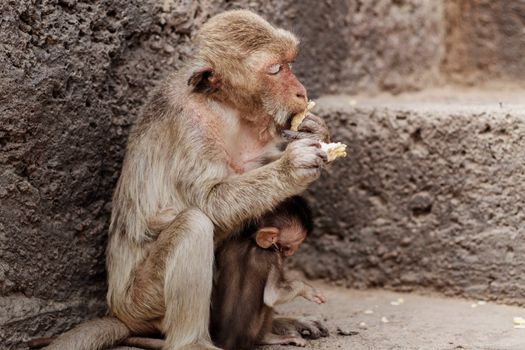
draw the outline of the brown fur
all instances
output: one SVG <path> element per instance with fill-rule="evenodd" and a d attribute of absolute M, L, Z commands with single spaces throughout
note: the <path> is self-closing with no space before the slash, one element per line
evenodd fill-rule
<path fill-rule="evenodd" d="M 251 349 L 258 344 L 286 344 L 305 345 L 304 340 L 296 334 L 283 336 L 272 333 L 273 307 L 278 304 L 287 302 L 300 295 L 313 301 L 324 302 L 324 296 L 303 281 L 290 281 L 285 278 L 283 268 L 284 254 L 273 247 L 268 249 L 258 246 L 258 236 L 270 227 L 277 232 L 276 248 L 285 240 L 304 239 L 312 229 L 312 217 L 306 202 L 298 197 L 293 197 L 280 204 L 274 211 L 266 215 L 260 221 L 251 224 L 240 233 L 226 241 L 216 252 L 216 264 L 212 302 L 211 321 L 211 330 L 212 338 L 217 345 L 227 350 Z M 291 227 L 298 227 L 298 231 L 290 231 Z"/>
<path fill-rule="evenodd" d="M 108 286 L 107 302 L 112 315 L 117 318 L 134 334 L 163 333 L 166 337 L 165 349 L 212 349 L 208 328 L 212 280 L 214 245 L 224 240 L 244 221 L 260 216 L 286 198 L 302 191 L 319 176 L 324 154 L 316 141 L 303 139 L 290 143 L 280 158 L 261 167 L 249 165 L 249 159 L 259 156 L 280 142 L 279 131 L 291 116 L 305 108 L 307 93 L 286 65 L 297 52 L 297 39 L 288 32 L 275 28 L 256 15 L 246 11 L 230 11 L 210 19 L 197 36 L 197 55 L 183 69 L 169 77 L 154 91 L 130 133 L 121 175 L 114 193 L 107 254 Z M 101 345 L 94 336 L 92 346 L 77 347 L 70 344 L 89 343 L 78 333 L 65 334 L 47 348 L 51 350 L 80 349 L 99 349 Z M 283 64 L 283 73 L 272 77 L 267 74 L 267 66 L 276 62 Z M 155 221 L 167 207 L 172 221 L 164 228 Z M 112 331 L 104 328 L 97 328 L 101 335 Z M 65 342 L 72 346 L 66 347 L 59 345 Z"/>

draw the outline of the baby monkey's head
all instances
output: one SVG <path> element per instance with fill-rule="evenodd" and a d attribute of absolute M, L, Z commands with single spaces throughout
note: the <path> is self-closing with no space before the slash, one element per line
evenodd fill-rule
<path fill-rule="evenodd" d="M 284 257 L 292 256 L 313 229 L 313 223 L 311 211 L 306 201 L 302 197 L 294 196 L 287 199 L 276 207 L 273 211 L 263 216 L 259 224 L 255 233 L 255 240 L 258 246 L 264 249 L 275 248 Z"/>

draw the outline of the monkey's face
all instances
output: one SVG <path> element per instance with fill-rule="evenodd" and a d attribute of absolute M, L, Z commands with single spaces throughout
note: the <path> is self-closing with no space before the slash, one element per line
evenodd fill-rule
<path fill-rule="evenodd" d="M 280 230 L 280 234 L 278 239 L 275 245 L 276 245 L 279 251 L 283 257 L 288 257 L 293 255 L 304 241 L 306 237 L 306 232 L 303 228 L 296 225 L 291 225 L 293 226 L 285 227 Z"/>
<path fill-rule="evenodd" d="M 272 116 L 276 124 L 283 128 L 288 127 L 292 117 L 305 110 L 307 103 L 307 94 L 306 90 L 292 71 L 291 64 L 294 57 L 290 55 L 280 60 L 270 59 L 263 63 L 262 68 L 258 73 L 258 77 L 260 82 L 262 103 L 264 109 L 266 113 Z"/>

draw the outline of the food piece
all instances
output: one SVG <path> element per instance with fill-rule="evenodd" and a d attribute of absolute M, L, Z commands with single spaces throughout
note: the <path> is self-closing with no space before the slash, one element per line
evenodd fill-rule
<path fill-rule="evenodd" d="M 515 317 L 513 318 L 514 328 L 517 329 L 525 329 L 525 319 L 521 317 Z"/>
<path fill-rule="evenodd" d="M 346 148 L 348 146 L 340 142 L 332 143 L 328 143 L 320 142 L 321 146 L 321 150 L 323 150 L 327 155 L 327 161 L 330 162 L 337 158 L 342 157 L 347 157 Z"/>
<path fill-rule="evenodd" d="M 394 306 L 398 306 L 404 303 L 404 299 L 403 298 L 399 298 L 395 301 L 390 302 L 390 304 Z"/>
<path fill-rule="evenodd" d="M 327 155 L 327 161 L 330 162 L 337 158 L 347 156 L 346 149 L 347 145 L 340 142 L 332 143 L 328 143 L 320 142 L 321 148 Z M 305 118 L 308 113 L 315 105 L 315 101 L 309 101 L 305 110 L 294 117 L 291 122 L 291 126 L 290 130 L 294 131 L 298 131 L 298 127 Z"/>
<path fill-rule="evenodd" d="M 302 112 L 298 114 L 292 119 L 291 126 L 291 130 L 294 131 L 298 131 L 298 127 L 304 119 L 310 110 L 315 106 L 315 102 L 313 101 L 309 101 L 305 110 Z"/>

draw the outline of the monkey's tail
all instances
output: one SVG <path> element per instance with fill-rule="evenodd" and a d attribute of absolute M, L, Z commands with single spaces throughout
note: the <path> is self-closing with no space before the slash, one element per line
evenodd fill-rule
<path fill-rule="evenodd" d="M 47 350 L 99 350 L 108 348 L 121 342 L 131 335 L 131 330 L 115 317 L 105 317 L 98 319 L 91 320 L 77 326 L 71 330 L 61 335 L 48 346 L 42 349 Z"/>

